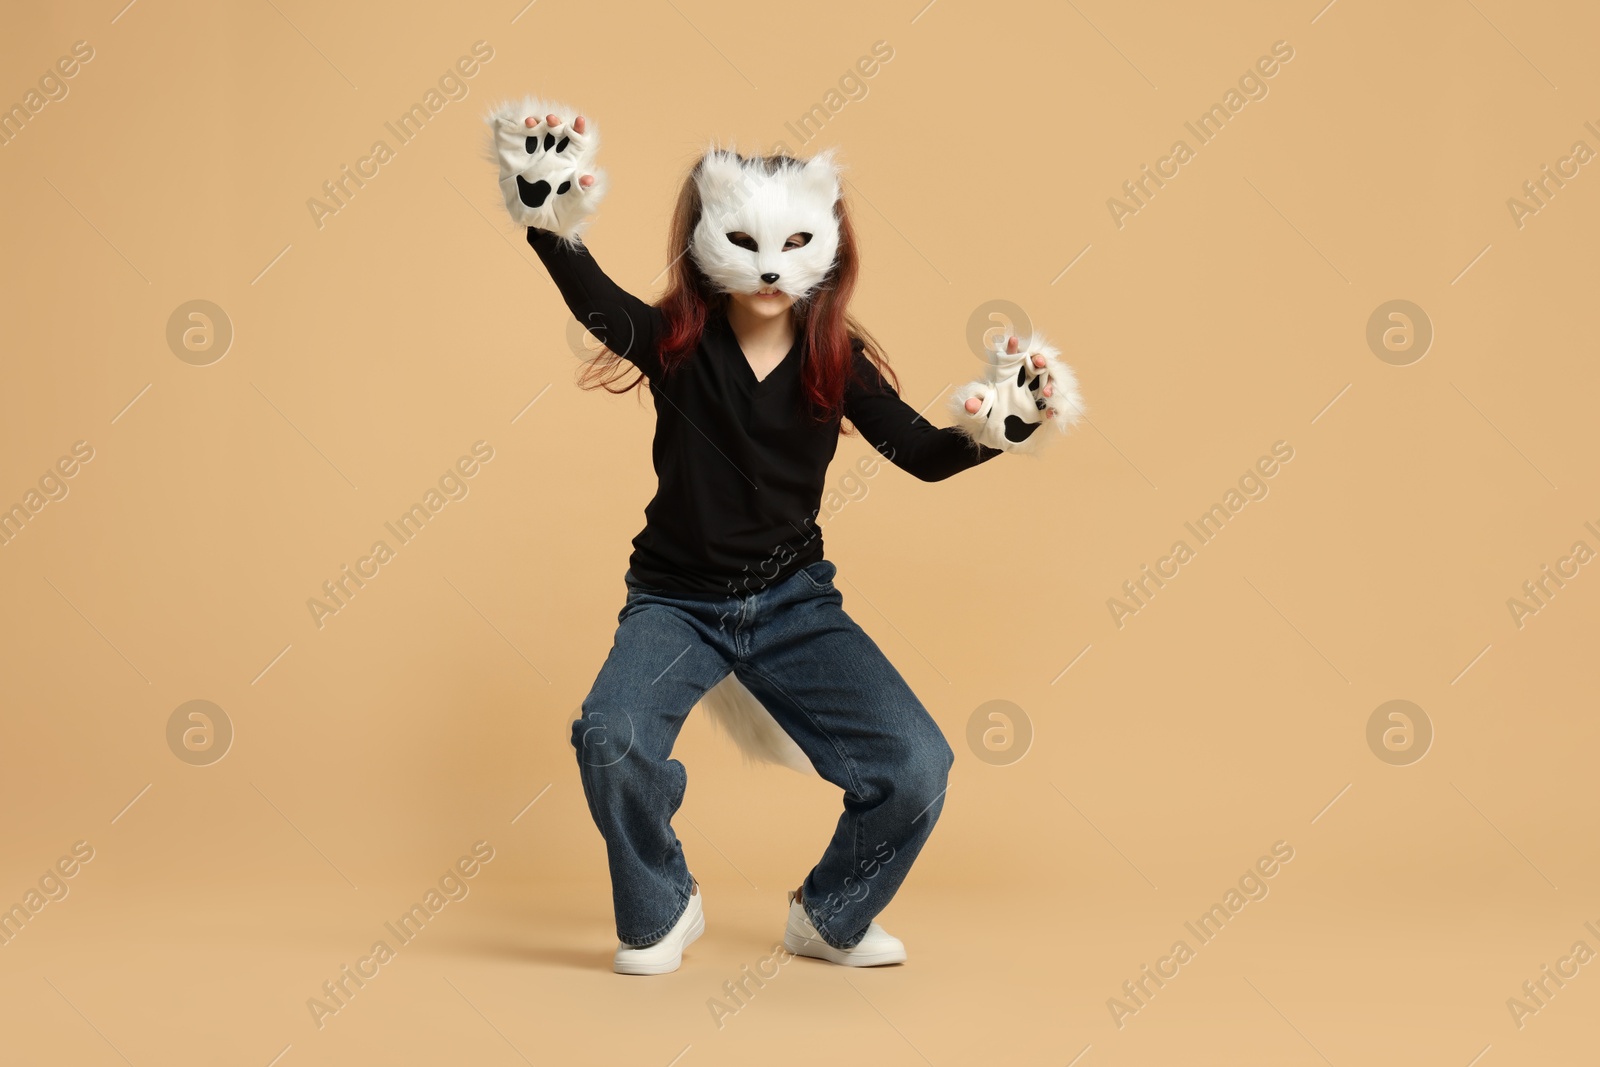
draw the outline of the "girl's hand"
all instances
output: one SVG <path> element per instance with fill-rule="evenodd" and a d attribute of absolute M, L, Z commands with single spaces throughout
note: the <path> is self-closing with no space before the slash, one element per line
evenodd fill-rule
<path fill-rule="evenodd" d="M 967 399 L 964 406 L 966 411 L 971 414 L 976 414 L 982 406 L 983 402 L 978 396 Z M 1007 354 L 1015 355 L 1019 349 L 1019 341 L 1014 335 L 1009 337 L 1006 350 Z M 1037 369 L 1043 369 L 1046 365 L 1046 358 L 1042 355 L 1034 355 L 1033 360 L 1033 366 Z M 1048 397 L 1053 395 L 1054 389 L 1054 382 L 1047 382 L 1042 391 L 1042 395 Z M 1047 409 L 1046 418 L 1055 418 L 1055 413 L 1054 409 Z"/>
<path fill-rule="evenodd" d="M 498 105 L 488 118 L 492 131 L 492 153 L 499 166 L 499 186 L 510 217 L 518 225 L 556 234 L 570 245 L 577 245 L 606 191 L 606 173 L 595 166 L 600 132 L 596 123 L 582 115 L 565 122 L 561 116 L 575 116 L 578 109 L 531 97 Z"/>
<path fill-rule="evenodd" d="M 959 388 L 951 397 L 949 408 L 959 430 L 980 445 L 1007 451 L 1037 452 L 1046 438 L 1063 433 L 1082 418 L 1083 408 L 1073 370 L 1059 359 L 1060 352 L 1037 331 L 1025 342 L 1016 336 L 1007 336 L 1004 346 L 998 344 L 987 354 L 984 376 Z M 1054 433 L 1036 432 L 1048 425 Z"/>
<path fill-rule="evenodd" d="M 580 135 L 586 133 L 587 123 L 584 117 L 580 115 L 573 120 L 572 129 Z M 596 179 L 593 174 L 585 174 L 579 177 L 579 185 L 586 189 L 594 184 Z M 551 128 L 561 125 L 560 120 L 554 113 L 546 116 L 545 120 Z M 524 121 L 526 127 L 531 128 L 539 125 L 539 120 L 535 117 L 527 117 Z"/>

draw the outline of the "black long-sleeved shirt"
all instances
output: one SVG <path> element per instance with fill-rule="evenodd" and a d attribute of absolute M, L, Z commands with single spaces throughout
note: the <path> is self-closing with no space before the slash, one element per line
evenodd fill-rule
<path fill-rule="evenodd" d="M 629 565 L 636 580 L 648 587 L 701 596 L 746 596 L 823 558 L 822 532 L 816 525 L 828 466 L 836 451 L 841 421 L 819 422 L 810 415 L 802 388 L 801 362 L 805 357 L 803 324 L 797 324 L 793 348 L 765 378 L 757 379 L 724 313 L 713 311 L 693 354 L 669 374 L 663 372 L 657 349 L 666 328 L 664 312 L 621 290 L 599 267 L 587 247 L 570 248 L 551 232 L 529 227 L 528 238 L 578 322 L 647 376 L 657 415 L 652 454 L 659 488 L 645 510 L 646 527 L 635 537 Z M 854 340 L 853 373 L 845 395 L 844 414 L 867 440 L 898 466 L 925 481 L 941 480 L 1002 453 L 971 441 L 956 428 L 934 428 L 900 398 Z"/>

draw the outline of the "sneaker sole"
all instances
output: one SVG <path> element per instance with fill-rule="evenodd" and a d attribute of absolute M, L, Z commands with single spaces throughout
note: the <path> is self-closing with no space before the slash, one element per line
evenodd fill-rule
<path fill-rule="evenodd" d="M 614 960 L 613 969 L 615 973 L 629 975 L 656 975 L 670 973 L 680 968 L 682 960 L 682 952 L 702 935 L 704 930 L 703 913 L 694 918 L 677 956 L 673 959 L 654 963 L 618 962 Z"/>
<path fill-rule="evenodd" d="M 784 946 L 789 952 L 845 966 L 864 967 L 904 963 L 907 957 L 904 948 L 867 955 L 838 949 L 824 941 L 797 934 L 792 931 L 785 931 Z"/>

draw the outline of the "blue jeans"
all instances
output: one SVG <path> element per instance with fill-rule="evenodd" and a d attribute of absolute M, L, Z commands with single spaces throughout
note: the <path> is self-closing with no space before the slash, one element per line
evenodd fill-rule
<path fill-rule="evenodd" d="M 683 801 L 687 779 L 684 765 L 669 756 L 687 714 L 707 691 L 731 672 L 758 698 L 826 780 L 844 789 L 843 810 L 830 843 L 801 885 L 804 908 L 824 940 L 840 949 L 853 947 L 899 888 L 941 813 L 953 752 L 937 724 L 871 638 L 844 612 L 833 563 L 822 559 L 744 597 L 682 594 L 640 586 L 629 570 L 624 577 L 627 590 L 612 648 L 572 727 L 571 736 L 589 809 L 606 843 L 618 939 L 628 945 L 646 945 L 667 934 L 686 908 L 693 883 L 671 819 Z"/>

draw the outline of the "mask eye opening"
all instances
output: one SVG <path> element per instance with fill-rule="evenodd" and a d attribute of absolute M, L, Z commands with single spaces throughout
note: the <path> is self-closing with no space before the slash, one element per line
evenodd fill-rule
<path fill-rule="evenodd" d="M 797 232 L 789 237 L 784 247 L 783 251 L 787 251 L 804 246 L 810 243 L 813 235 L 808 232 Z M 792 244 L 789 242 L 798 242 Z"/>
<path fill-rule="evenodd" d="M 759 252 L 758 243 L 748 234 L 742 231 L 736 231 L 725 234 L 730 243 L 753 252 Z"/>

